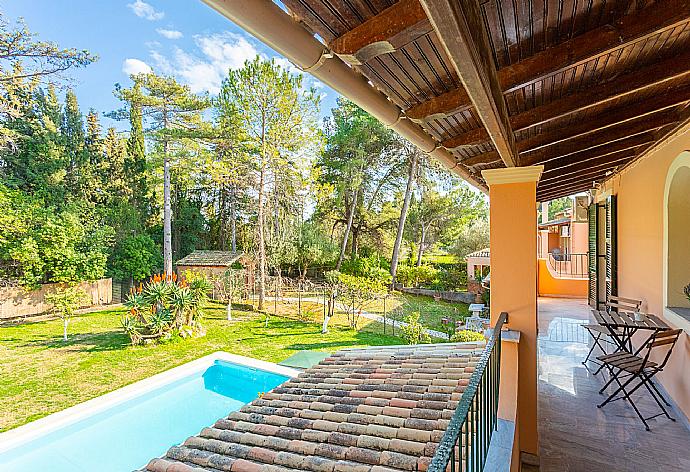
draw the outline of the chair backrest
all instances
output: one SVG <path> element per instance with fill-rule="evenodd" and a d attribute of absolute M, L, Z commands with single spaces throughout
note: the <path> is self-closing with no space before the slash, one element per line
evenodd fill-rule
<path fill-rule="evenodd" d="M 642 303 L 642 301 L 613 295 L 607 297 L 606 307 L 606 311 L 609 312 L 613 311 L 616 312 L 631 312 L 635 313 L 640 311 Z"/>
<path fill-rule="evenodd" d="M 663 361 L 656 366 L 656 370 L 662 370 L 665 366 L 680 335 L 684 331 L 681 329 L 658 331 L 650 337 L 646 344 L 647 353 L 644 357 L 643 368 L 647 365 L 647 362 L 652 351 L 656 349 L 666 349 L 666 353 L 663 359 Z"/>

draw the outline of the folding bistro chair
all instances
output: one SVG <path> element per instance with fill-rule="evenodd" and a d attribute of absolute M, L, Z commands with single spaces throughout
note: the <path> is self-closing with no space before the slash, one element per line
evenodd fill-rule
<path fill-rule="evenodd" d="M 614 381 L 618 384 L 618 388 L 602 403 L 596 406 L 600 408 L 611 402 L 621 399 L 627 400 L 631 405 L 644 424 L 647 431 L 650 430 L 647 420 L 663 415 L 672 421 L 676 421 L 668 413 L 664 405 L 671 406 L 661 394 L 652 380 L 655 375 L 663 370 L 682 331 L 681 329 L 657 331 L 634 354 L 622 351 L 597 357 L 610 372 L 611 378 L 600 391 L 600 395 Z M 649 417 L 644 417 L 632 400 L 631 395 L 642 386 L 646 388 L 659 407 L 661 408 L 662 412 Z M 658 348 L 666 348 L 666 353 L 661 363 L 654 362 L 649 359 L 651 352 Z M 640 352 L 644 352 L 644 356 L 640 356 Z"/>
<path fill-rule="evenodd" d="M 598 347 L 602 353 L 606 354 L 606 345 L 616 345 L 608 339 L 610 332 L 607 327 L 597 324 L 587 324 L 583 326 L 589 333 L 593 340 L 593 344 L 582 364 L 586 365 Z M 617 311 L 622 311 L 635 313 L 640 311 L 642 301 L 610 295 L 607 299 L 605 306 L 606 312 Z M 601 369 L 601 367 L 595 372 L 598 373 Z M 592 361 L 598 364 L 598 362 Z"/>

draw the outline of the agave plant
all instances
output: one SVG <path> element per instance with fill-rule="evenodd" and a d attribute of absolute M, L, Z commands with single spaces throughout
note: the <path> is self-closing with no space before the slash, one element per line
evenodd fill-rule
<path fill-rule="evenodd" d="M 125 303 L 128 310 L 123 316 L 121 323 L 124 330 L 130 337 L 133 344 L 139 344 L 156 340 L 170 338 L 175 332 L 183 337 L 188 337 L 203 334 L 203 329 L 197 322 L 201 312 L 200 308 L 206 300 L 208 291 L 212 288 L 206 278 L 198 274 L 190 274 L 188 282 L 183 280 L 178 281 L 177 276 L 167 276 L 163 274 L 153 276 L 149 281 L 131 292 Z"/>

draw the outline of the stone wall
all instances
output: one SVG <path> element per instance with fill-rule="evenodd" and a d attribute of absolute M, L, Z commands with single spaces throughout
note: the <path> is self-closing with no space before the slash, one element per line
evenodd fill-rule
<path fill-rule="evenodd" d="M 54 291 L 62 284 L 46 284 L 35 290 L 27 291 L 20 287 L 16 287 L 0 288 L 0 320 L 27 317 L 43 314 L 49 311 L 53 307 L 45 301 L 45 295 Z M 77 285 L 87 293 L 91 300 L 90 306 L 103 305 L 112 303 L 112 279 L 102 279 L 91 282 L 83 282 Z"/>

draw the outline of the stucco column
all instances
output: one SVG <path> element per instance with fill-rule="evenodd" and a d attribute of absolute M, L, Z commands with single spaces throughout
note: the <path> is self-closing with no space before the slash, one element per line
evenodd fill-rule
<path fill-rule="evenodd" d="M 490 284 L 491 316 L 493 324 L 501 312 L 509 312 L 508 327 L 521 333 L 518 351 L 518 387 L 517 412 L 520 447 L 522 453 L 538 456 L 539 449 L 537 425 L 537 226 L 536 185 L 542 173 L 543 166 L 484 170 L 482 175 L 489 186 L 490 216 L 491 280 Z"/>
<path fill-rule="evenodd" d="M 467 264 L 467 268 L 468 280 L 474 281 L 475 279 L 475 267 L 473 263 L 469 262 Z"/>

